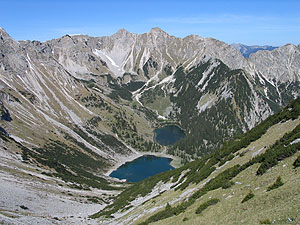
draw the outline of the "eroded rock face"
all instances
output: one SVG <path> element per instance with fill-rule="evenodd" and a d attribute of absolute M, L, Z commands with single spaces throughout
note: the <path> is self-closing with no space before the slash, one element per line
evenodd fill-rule
<path fill-rule="evenodd" d="M 288 44 L 271 51 L 259 51 L 251 55 L 249 59 L 255 66 L 257 70 L 270 80 L 276 83 L 284 83 L 288 82 L 289 83 L 294 82 L 300 80 L 300 50 L 299 46 Z"/>
<path fill-rule="evenodd" d="M 0 104 L 0 114 L 1 120 L 4 120 L 9 122 L 13 120 L 12 119 L 9 112 L 4 106 L 1 101 Z"/>

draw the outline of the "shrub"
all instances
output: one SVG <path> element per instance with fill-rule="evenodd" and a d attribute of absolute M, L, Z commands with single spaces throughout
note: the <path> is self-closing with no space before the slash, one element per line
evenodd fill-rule
<path fill-rule="evenodd" d="M 294 161 L 293 165 L 295 169 L 296 168 L 300 166 L 300 156 L 298 156 L 298 158 Z"/>
<path fill-rule="evenodd" d="M 23 205 L 22 205 L 19 207 L 25 210 L 28 210 L 29 208 Z"/>
<path fill-rule="evenodd" d="M 242 201 L 241 203 L 243 203 L 249 200 L 254 197 L 254 195 L 251 190 L 245 197 Z"/>
<path fill-rule="evenodd" d="M 274 184 L 273 184 L 267 188 L 267 191 L 270 191 L 274 189 L 278 188 L 284 184 L 282 181 L 280 176 L 279 175 L 275 182 Z"/>
<path fill-rule="evenodd" d="M 135 109 L 137 108 L 137 102 L 133 101 L 135 102 L 132 102 L 132 108 Z"/>
<path fill-rule="evenodd" d="M 218 204 L 217 203 L 221 200 L 217 199 L 212 199 L 202 204 L 197 208 L 195 213 L 198 214 L 202 213 L 205 209 L 212 205 Z"/>
<path fill-rule="evenodd" d="M 265 220 L 260 220 L 260 224 L 271 224 L 271 223 L 270 219 L 263 219 Z"/>
<path fill-rule="evenodd" d="M 233 181 L 229 181 L 222 184 L 222 189 L 226 189 L 232 187 L 230 186 L 234 185 L 234 182 Z"/>

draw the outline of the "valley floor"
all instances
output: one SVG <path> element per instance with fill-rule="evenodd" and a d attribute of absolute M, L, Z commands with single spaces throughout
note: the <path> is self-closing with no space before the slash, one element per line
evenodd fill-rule
<path fill-rule="evenodd" d="M 88 216 L 104 208 L 107 204 L 103 201 L 95 202 L 91 200 L 106 199 L 109 201 L 109 196 L 117 194 L 112 191 L 101 191 L 96 189 L 91 191 L 81 190 L 68 187 L 65 183 L 58 179 L 41 174 L 37 169 L 22 163 L 14 162 L 9 158 L 1 157 L 0 168 L 0 224 L 96 224 L 98 222 L 88 219 Z"/>
<path fill-rule="evenodd" d="M 0 172 L 0 224 L 91 224 L 98 224 L 98 222 L 87 217 L 103 209 L 119 191 L 106 191 L 97 189 L 85 190 L 74 189 L 69 187 L 70 184 L 64 182 L 57 178 L 48 176 L 43 173 L 43 169 L 38 168 L 28 164 L 24 163 L 14 155 L 1 151 Z M 172 165 L 176 167 L 180 164 L 179 159 L 173 156 L 168 155 L 163 152 L 159 153 L 149 152 L 138 152 L 128 157 L 121 159 L 118 164 L 114 165 L 105 175 L 109 175 L 114 170 L 126 162 L 131 161 L 143 155 L 152 155 L 172 158 Z"/>

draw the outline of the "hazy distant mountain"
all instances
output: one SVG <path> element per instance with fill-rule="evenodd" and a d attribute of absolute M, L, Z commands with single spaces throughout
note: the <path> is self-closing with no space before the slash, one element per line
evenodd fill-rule
<path fill-rule="evenodd" d="M 241 44 L 237 44 L 235 43 L 230 45 L 232 46 L 232 47 L 240 51 L 245 58 L 248 58 L 250 55 L 251 54 L 256 52 L 260 50 L 266 50 L 270 51 L 275 49 L 279 47 L 269 46 L 270 45 L 260 46 L 257 45 L 249 46 Z"/>

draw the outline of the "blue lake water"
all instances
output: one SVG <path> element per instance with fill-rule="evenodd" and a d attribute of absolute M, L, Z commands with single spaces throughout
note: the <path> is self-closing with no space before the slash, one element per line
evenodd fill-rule
<path fill-rule="evenodd" d="M 165 171 L 172 170 L 175 168 L 170 165 L 171 160 L 170 158 L 151 156 L 153 155 L 146 155 L 141 157 L 140 157 L 130 162 L 127 162 L 111 173 L 110 176 L 113 177 L 121 179 L 125 179 L 129 182 L 137 182 L 147 178 L 154 175 Z"/>
<path fill-rule="evenodd" d="M 166 146 L 174 144 L 185 136 L 184 132 L 180 127 L 173 125 L 169 125 L 161 128 L 158 128 L 154 130 L 155 136 L 155 140 L 160 144 Z"/>

